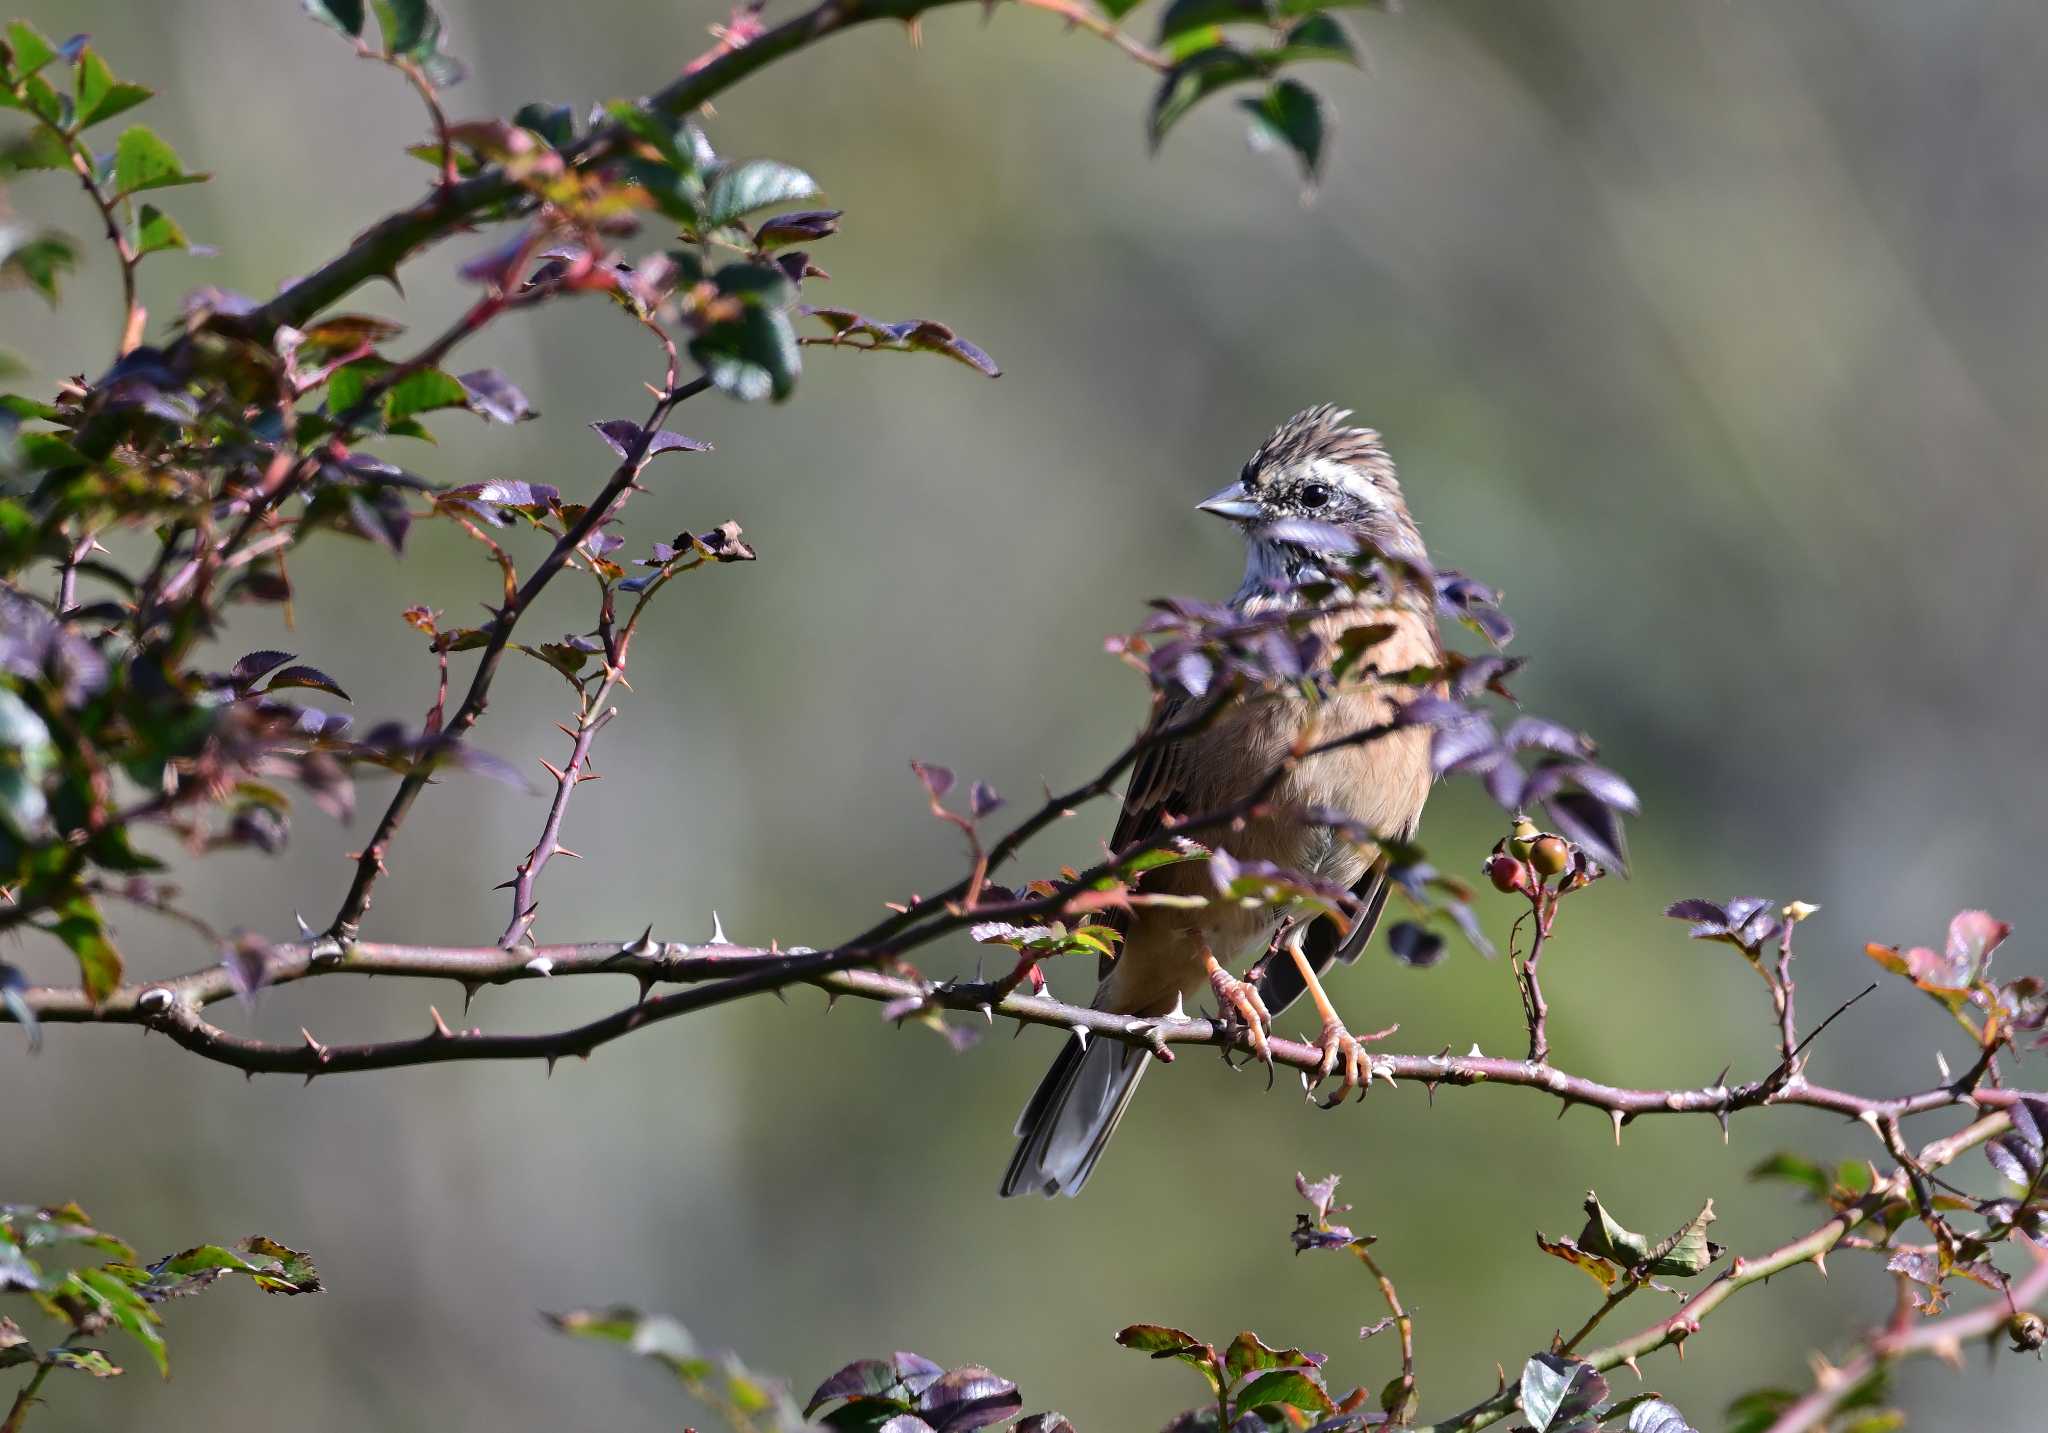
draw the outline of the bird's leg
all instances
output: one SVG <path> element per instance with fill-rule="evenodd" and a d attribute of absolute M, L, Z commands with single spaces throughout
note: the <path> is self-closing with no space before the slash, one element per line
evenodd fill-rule
<path fill-rule="evenodd" d="M 1273 1063 L 1268 1040 L 1272 1018 L 1255 985 L 1232 976 L 1212 952 L 1206 940 L 1197 934 L 1196 939 L 1202 954 L 1210 985 L 1219 1002 L 1219 1013 L 1226 1025 L 1241 1023 L 1245 1029 L 1257 1057 L 1271 1070 Z"/>
<path fill-rule="evenodd" d="M 1327 1110 L 1344 1101 L 1355 1088 L 1363 1093 L 1372 1080 L 1371 1063 L 1363 1048 L 1366 1043 L 1385 1038 L 1399 1027 L 1391 1026 L 1360 1039 L 1349 1032 L 1323 988 L 1313 966 L 1301 948 L 1309 925 L 1305 920 L 1295 925 L 1282 939 L 1303 980 L 1304 986 L 1321 1016 L 1322 1030 L 1316 1043 L 1322 1052 L 1321 1064 L 1313 1084 L 1304 1073 L 1304 1082 L 1311 1093 L 1342 1064 L 1342 1081 L 1336 1095 L 1319 1103 Z"/>

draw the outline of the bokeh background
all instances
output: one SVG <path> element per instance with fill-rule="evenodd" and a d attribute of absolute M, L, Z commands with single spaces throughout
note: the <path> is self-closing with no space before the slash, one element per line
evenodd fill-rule
<path fill-rule="evenodd" d="M 1582 899 L 1548 962 L 1560 1059 L 1611 1079 L 1686 1084 L 1769 1066 L 1764 992 L 1726 949 L 1691 945 L 1657 910 L 1675 896 L 1755 893 L 1820 903 L 1800 956 L 1802 1008 L 1817 1015 L 1870 978 L 1863 941 L 1934 941 L 1957 907 L 1981 904 L 2018 925 L 2006 968 L 2041 970 L 2042 663 L 2048 348 L 2048 13 L 2032 3 L 1422 3 L 1357 21 L 1371 64 L 1315 76 L 1341 120 L 1315 203 L 1219 101 L 1146 156 L 1147 75 L 1043 15 L 963 9 L 838 37 L 718 102 L 720 148 L 803 163 L 850 216 L 820 254 L 831 300 L 886 317 L 941 316 L 997 355 L 996 383 L 936 359 L 815 352 L 789 409 L 698 399 L 677 420 L 718 452 L 668 463 L 626 524 L 633 544 L 739 517 L 763 560 L 691 579 L 659 611 L 565 837 L 588 858 L 547 873 L 542 937 L 657 933 L 825 944 L 960 869 L 955 836 L 928 818 L 906 762 L 940 760 L 1020 797 L 1093 768 L 1139 721 L 1143 690 L 1100 647 L 1157 593 L 1228 591 L 1239 561 L 1231 534 L 1191 511 L 1281 416 L 1330 398 L 1385 430 L 1437 557 L 1498 584 L 1521 625 L 1528 704 L 1591 729 L 1646 797 L 1633 877 Z M 662 1311 L 804 1388 L 846 1359 L 898 1347 L 991 1364 L 1090 1430 L 1150 1428 L 1197 1395 L 1192 1377 L 1114 1348 L 1113 1330 L 1140 1318 L 1327 1349 L 1334 1383 L 1379 1385 L 1394 1369 L 1392 1338 L 1356 1343 L 1377 1301 L 1348 1260 L 1291 1258 L 1292 1173 L 1336 1171 L 1417 1313 L 1426 1409 L 1461 1408 L 1594 1304 L 1592 1285 L 1535 1249 L 1531 1231 L 1575 1232 L 1587 1187 L 1637 1227 L 1673 1228 L 1711 1194 L 1721 1240 L 1755 1252 L 1807 1227 L 1811 1212 L 1743 1174 L 1776 1147 L 1858 1152 L 1857 1132 L 1809 1112 L 1636 1124 L 1617 1149 L 1604 1119 L 1520 1092 L 1387 1090 L 1333 1115 L 1202 1057 L 1155 1076 L 1080 1202 L 997 1202 L 1010 1120 L 1057 1040 L 1002 1032 L 970 1053 L 806 992 L 658 1028 L 563 1069 L 455 1067 L 316 1082 L 243 1079 L 128 1030 L 55 1029 L 39 1059 L 0 1041 L 0 1167 L 9 1199 L 77 1200 L 149 1251 L 262 1230 L 315 1252 L 332 1292 L 287 1304 L 233 1288 L 175 1311 L 171 1385 L 56 1386 L 47 1429 L 665 1429 L 692 1416 L 658 1370 L 545 1333 L 535 1310 L 623 1300 Z M 202 281 L 263 294 L 423 187 L 412 96 L 284 0 L 14 0 L 48 31 L 90 30 L 121 72 L 165 91 L 146 117 L 216 181 L 167 202 L 213 257 L 152 259 L 147 294 L 158 315 Z M 652 355 L 618 315 L 592 302 L 502 324 L 460 360 L 504 367 L 547 416 L 514 432 L 444 417 L 442 445 L 405 460 L 442 481 L 519 477 L 587 491 L 607 463 L 585 422 L 641 412 Z M 442 0 L 470 78 L 449 100 L 458 116 L 647 92 L 701 49 L 716 8 L 695 0 Z M 425 709 L 432 663 L 398 615 L 411 602 L 468 614 L 494 582 L 472 545 L 426 530 L 408 560 L 336 542 L 300 564 L 299 628 L 245 626 L 227 646 L 286 645 L 339 677 L 365 721 Z M 543 802 L 470 779 L 438 787 L 405 832 L 368 928 L 390 937 L 488 942 L 505 922 L 503 880 L 538 828 Z M 1708 1429 L 1737 1391 L 1807 1378 L 1806 1360 L 1886 1309 L 1883 1279 L 1847 1256 L 1755 1291 L 1647 1376 Z M 1338 986 L 1357 1024 L 1401 1020 L 1400 1048 L 1513 1050 L 1519 1022 L 1508 970 L 1461 949 L 1427 973 L 1375 956 Z M 281 935 L 331 912 L 359 836 L 307 810 L 284 858 L 233 855 L 189 874 L 192 901 L 219 921 Z M 1813 1060 L 1816 1078 L 1877 1091 L 1929 1084 L 1946 1037 L 1931 1005 L 1889 986 L 1835 1026 Z M 460 1008 L 455 989 L 318 982 L 224 1016 L 272 1037 L 369 1038 Z M 48 381 L 103 366 L 116 323 L 111 265 L 95 254 L 55 318 L 27 294 L 0 297 L 0 336 Z M 1916 1367 L 1901 1394 L 1925 1427 L 2036 1427 L 2040 1376 L 2019 1363 L 1987 1385 Z M 535 663 L 504 677 L 480 740 L 521 763 L 558 754 L 567 690 Z M 483 235 L 435 250 L 352 302 L 436 330 L 464 297 L 451 272 Z M 568 1023 L 630 996 L 624 981 L 485 992 L 470 1017 L 496 1030 Z M 1498 829 L 1473 791 L 1442 792 L 1424 830 L 1449 867 L 1471 870 Z M 212 958 L 186 933 L 124 921 L 134 971 L 165 975 Z M 16 208 L 91 236 L 77 193 L 54 179 L 15 186 Z M 1095 849 L 1106 807 L 1041 847 L 1040 870 Z M 562 583 L 538 631 L 587 626 L 583 594 Z M 63 960 L 28 948 L 8 956 L 61 979 Z"/>

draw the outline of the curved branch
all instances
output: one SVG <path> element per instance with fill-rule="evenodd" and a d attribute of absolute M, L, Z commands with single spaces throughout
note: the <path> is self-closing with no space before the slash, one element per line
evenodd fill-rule
<path fill-rule="evenodd" d="M 553 1059 L 578 1055 L 652 1024 L 751 995 L 807 984 L 836 996 L 903 1005 L 902 1017 L 930 1010 L 1008 1019 L 1119 1041 L 1171 1061 L 1176 1046 L 1190 1045 L 1250 1056 L 1253 1047 L 1241 1033 L 1203 1017 L 1142 1019 L 1014 991 L 992 1002 L 978 986 L 935 985 L 909 975 L 841 965 L 878 959 L 872 950 L 813 951 L 709 942 L 662 942 L 645 935 L 634 940 L 513 947 L 455 947 L 318 939 L 271 946 L 264 984 L 281 985 L 337 974 L 450 980 L 468 990 L 537 979 L 606 974 L 633 977 L 645 992 L 660 984 L 688 984 L 691 989 L 653 996 L 598 1020 L 554 1033 L 522 1035 L 455 1033 L 367 1045 L 267 1044 L 237 1036 L 203 1019 L 203 1010 L 238 993 L 226 965 L 209 967 L 172 980 L 124 985 L 96 1008 L 77 987 L 30 986 L 20 992 L 26 1008 L 47 1023 L 138 1025 L 163 1031 L 194 1052 L 251 1072 L 317 1074 L 458 1060 Z M 1425 1087 L 1495 1085 L 1538 1090 L 1563 1102 L 1606 1111 L 1620 1127 L 1638 1117 L 1671 1114 L 1727 1116 L 1760 1105 L 1794 1105 L 1879 1123 L 1951 1107 L 2002 1110 L 2026 1092 L 1945 1085 L 1899 1096 L 1873 1097 L 1802 1081 L 1772 1090 L 1771 1079 L 1667 1089 L 1622 1087 L 1527 1059 L 1447 1054 L 1375 1054 L 1372 1073 L 1394 1086 L 1405 1079 Z M 1308 1075 L 1319 1070 L 1323 1053 L 1314 1045 L 1275 1037 L 1268 1042 L 1275 1062 Z"/>
<path fill-rule="evenodd" d="M 440 183 L 420 202 L 395 212 L 363 231 L 342 254 L 290 285 L 255 312 L 233 323 L 234 331 L 266 342 L 279 325 L 305 326 L 312 317 L 359 286 L 379 277 L 394 278 L 399 265 L 437 240 L 459 232 L 495 209 L 517 212 L 527 206 L 526 192 L 500 169 L 494 168 L 451 185 Z M 740 44 L 725 40 L 690 65 L 680 76 L 642 102 L 645 109 L 675 118 L 689 114 L 772 62 L 839 31 L 878 20 L 914 21 L 926 11 L 963 0 L 824 0 L 821 4 Z M 606 122 L 563 153 L 572 166 L 592 166 L 617 156 L 629 138 L 617 124 Z M 1161 59 L 1099 20 L 1092 27 L 1152 68 L 1163 67 Z M 1082 7 L 1057 0 L 1025 0 L 1028 4 L 1060 14 L 1073 23 L 1084 23 Z"/>
<path fill-rule="evenodd" d="M 1602 1372 L 1637 1360 L 1665 1347 L 1680 1346 L 1699 1331 L 1703 1320 L 1715 1309 L 1745 1288 L 1806 1262 L 1824 1265 L 1825 1257 L 1845 1236 L 1892 1204 L 1905 1191 L 1906 1175 L 1901 1169 L 1811 1233 L 1756 1259 L 1738 1258 L 1674 1312 L 1631 1337 L 1585 1356 L 1587 1361 Z M 1937 1168 L 2012 1127 L 2008 1115 L 1994 1112 L 1953 1135 L 1924 1146 L 1917 1161 L 1923 1168 Z M 1410 1433 L 1471 1433 L 1512 1415 L 1520 1406 L 1519 1388 L 1510 1387 L 1448 1420 L 1415 1427 Z M 2048 1280 L 2039 1265 L 2023 1287 L 2037 1293 L 2036 1280 Z M 2003 1316 L 2003 1303 L 1989 1306 Z"/>

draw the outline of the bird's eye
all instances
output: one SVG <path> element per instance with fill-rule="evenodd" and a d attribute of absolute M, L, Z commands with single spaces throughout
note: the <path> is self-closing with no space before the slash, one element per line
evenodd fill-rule
<path fill-rule="evenodd" d="M 1322 508 L 1329 502 L 1331 494 L 1328 488 L 1319 484 L 1310 484 L 1302 489 L 1298 499 L 1301 506 L 1311 510 Z"/>

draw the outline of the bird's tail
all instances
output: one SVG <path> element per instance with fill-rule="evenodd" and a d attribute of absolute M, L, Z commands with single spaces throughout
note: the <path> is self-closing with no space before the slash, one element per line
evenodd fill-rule
<path fill-rule="evenodd" d="M 1015 1126 L 1019 1142 L 1000 1187 L 1003 1197 L 1025 1194 L 1078 1195 L 1129 1104 L 1137 1084 L 1151 1058 L 1146 1052 L 1113 1040 L 1099 1039 L 1086 1043 L 1076 1035 L 1069 1040 L 1037 1088 Z"/>

